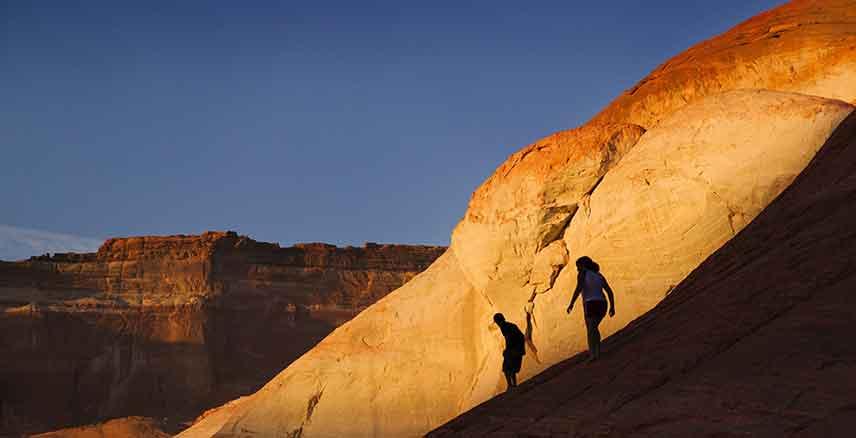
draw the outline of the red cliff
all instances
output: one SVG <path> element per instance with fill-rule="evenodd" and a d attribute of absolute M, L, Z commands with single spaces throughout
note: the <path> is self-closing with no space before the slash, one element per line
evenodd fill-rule
<path fill-rule="evenodd" d="M 144 415 L 174 420 L 191 418 L 206 408 L 256 389 L 343 322 L 419 273 L 444 251 L 444 247 L 367 244 L 363 247 L 339 247 L 318 243 L 287 247 L 255 241 L 232 232 L 210 232 L 197 236 L 136 237 L 107 240 L 96 253 L 43 256 L 20 262 L 0 262 L 0 431 L 33 431 L 127 415 Z"/>

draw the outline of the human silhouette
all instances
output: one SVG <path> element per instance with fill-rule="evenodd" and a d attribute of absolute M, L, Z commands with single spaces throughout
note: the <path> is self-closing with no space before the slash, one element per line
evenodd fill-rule
<path fill-rule="evenodd" d="M 612 318 L 615 314 L 614 294 L 606 279 L 599 271 L 599 265 L 587 256 L 582 256 L 575 262 L 578 270 L 577 284 L 566 312 L 570 313 L 578 296 L 582 293 L 587 336 L 590 356 L 589 361 L 597 360 L 600 355 L 600 346 L 601 340 L 598 325 L 607 313 L 607 304 L 604 294 L 604 289 L 609 300 L 609 314 Z"/>
<path fill-rule="evenodd" d="M 504 315 L 500 313 L 496 313 L 493 318 L 495 323 L 499 326 L 501 332 L 505 339 L 505 348 L 503 352 L 503 364 L 502 369 L 506 379 L 508 392 L 514 387 L 517 386 L 516 374 L 520 371 L 523 356 L 525 355 L 525 339 L 524 335 L 516 325 L 505 320 Z"/>

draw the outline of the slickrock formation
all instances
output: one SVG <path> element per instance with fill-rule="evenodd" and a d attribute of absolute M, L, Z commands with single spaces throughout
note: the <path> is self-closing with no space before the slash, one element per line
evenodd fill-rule
<path fill-rule="evenodd" d="M 714 95 L 677 111 L 643 136 L 633 149 L 608 173 L 580 208 L 564 234 L 564 244 L 571 259 L 587 254 L 604 266 L 604 272 L 613 288 L 620 293 L 619 315 L 604 322 L 601 329 L 611 333 L 650 309 L 707 257 L 748 224 L 784 189 L 807 164 L 835 128 L 854 109 L 849 104 L 796 94 L 751 90 Z M 539 347 L 538 358 L 547 363 L 554 363 L 567 357 L 567 352 L 586 349 L 581 313 L 571 318 L 564 316 L 570 292 L 575 287 L 576 271 L 571 262 L 571 269 L 562 270 L 553 287 L 566 293 L 538 294 L 533 315 L 536 322 L 551 321 L 534 327 L 533 337 Z M 575 331 L 581 335 L 569 337 Z"/>
<path fill-rule="evenodd" d="M 310 434 L 318 426 L 321 435 L 372 433 L 394 436 L 418 434 L 416 420 L 428 424 L 443 415 L 450 417 L 502 389 L 500 366 L 501 341 L 490 325 L 490 315 L 498 309 L 522 322 L 530 310 L 532 345 L 523 374 L 528 376 L 584 348 L 584 331 L 579 308 L 569 318 L 563 313 L 574 278 L 573 269 L 547 276 L 548 269 L 532 269 L 546 274 L 542 282 L 527 283 L 525 276 L 490 281 L 484 295 L 454 286 L 468 283 L 451 250 L 422 274 L 333 333 L 254 396 L 234 404 L 200 423 L 214 431 L 227 436 L 237 427 L 271 436 L 284 424 L 299 424 L 297 431 Z M 604 262 L 605 271 L 619 295 L 619 315 L 602 326 L 609 334 L 654 306 L 688 273 L 750 221 L 793 180 L 835 128 L 854 109 L 848 104 L 803 95 L 752 90 L 716 95 L 681 110 L 645 136 L 603 180 L 574 216 L 562 237 L 544 248 L 550 258 L 542 264 L 536 256 L 535 265 L 560 267 L 577 254 L 590 254 Z M 556 277 L 552 288 L 541 292 L 537 285 L 550 284 L 549 277 Z M 373 403 L 352 404 L 352 400 L 373 399 Z M 425 311 L 434 308 L 444 309 L 440 316 Z M 352 418 L 335 414 L 347 411 L 356 413 Z M 769 135 L 773 131 L 787 134 L 782 138 Z M 534 292 L 534 305 L 526 306 Z"/>
<path fill-rule="evenodd" d="M 856 331 L 856 308 L 853 304 L 853 292 L 856 287 L 856 226 L 856 115 L 850 115 L 794 183 L 741 232 L 695 270 L 654 309 L 605 341 L 602 360 L 588 365 L 579 356 L 563 362 L 524 383 L 512 393 L 498 396 L 443 426 L 428 436 L 488 436 L 492 437 L 535 436 L 658 437 L 668 436 L 851 437 L 856 416 L 856 345 L 851 338 Z"/>
<path fill-rule="evenodd" d="M 366 244 L 363 248 L 304 243 L 287 249 L 227 232 L 211 232 L 198 236 L 143 237 L 107 240 L 96 253 L 34 257 L 24 262 L 0 263 L 0 431 L 36 431 L 126 415 L 190 420 L 205 409 L 235 397 L 252 392 L 338 326 L 427 267 L 446 249 L 441 247 Z"/>
<path fill-rule="evenodd" d="M 466 215 L 454 230 L 451 248 L 422 274 L 341 327 L 256 393 L 212 412 L 181 436 L 343 436 L 412 436 L 422 434 L 504 390 L 500 369 L 502 340 L 489 316 L 496 311 L 526 327 L 530 343 L 521 378 L 529 377 L 583 349 L 585 336 L 579 308 L 569 317 L 563 313 L 575 275 L 572 260 L 586 253 L 600 260 L 617 293 L 619 314 L 603 326 L 607 336 L 651 309 L 704 260 L 748 224 L 795 179 L 853 107 L 846 103 L 856 100 L 856 1 L 798 1 L 761 15 L 669 61 L 622 96 L 586 125 L 551 135 L 512 155 L 473 195 Z"/>

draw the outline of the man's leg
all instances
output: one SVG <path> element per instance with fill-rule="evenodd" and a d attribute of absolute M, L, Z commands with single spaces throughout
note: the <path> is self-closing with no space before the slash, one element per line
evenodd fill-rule
<path fill-rule="evenodd" d="M 507 372 L 504 372 L 507 384 L 507 391 L 510 391 L 513 386 L 515 386 L 514 379 L 514 374 L 510 372 L 506 371 Z"/>

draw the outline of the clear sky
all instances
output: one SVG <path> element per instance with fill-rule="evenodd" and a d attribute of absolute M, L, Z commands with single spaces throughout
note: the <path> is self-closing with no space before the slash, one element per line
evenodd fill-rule
<path fill-rule="evenodd" d="M 231 229 L 258 239 L 289 244 L 308 240 L 357 245 L 365 241 L 446 244 L 454 224 L 463 216 L 470 194 L 510 153 L 552 132 L 577 126 L 669 57 L 781 2 L 764 0 L 724 0 L 715 2 L 657 1 L 359 1 L 56 1 L 0 1 L 0 224 L 92 237 L 189 233 Z"/>

